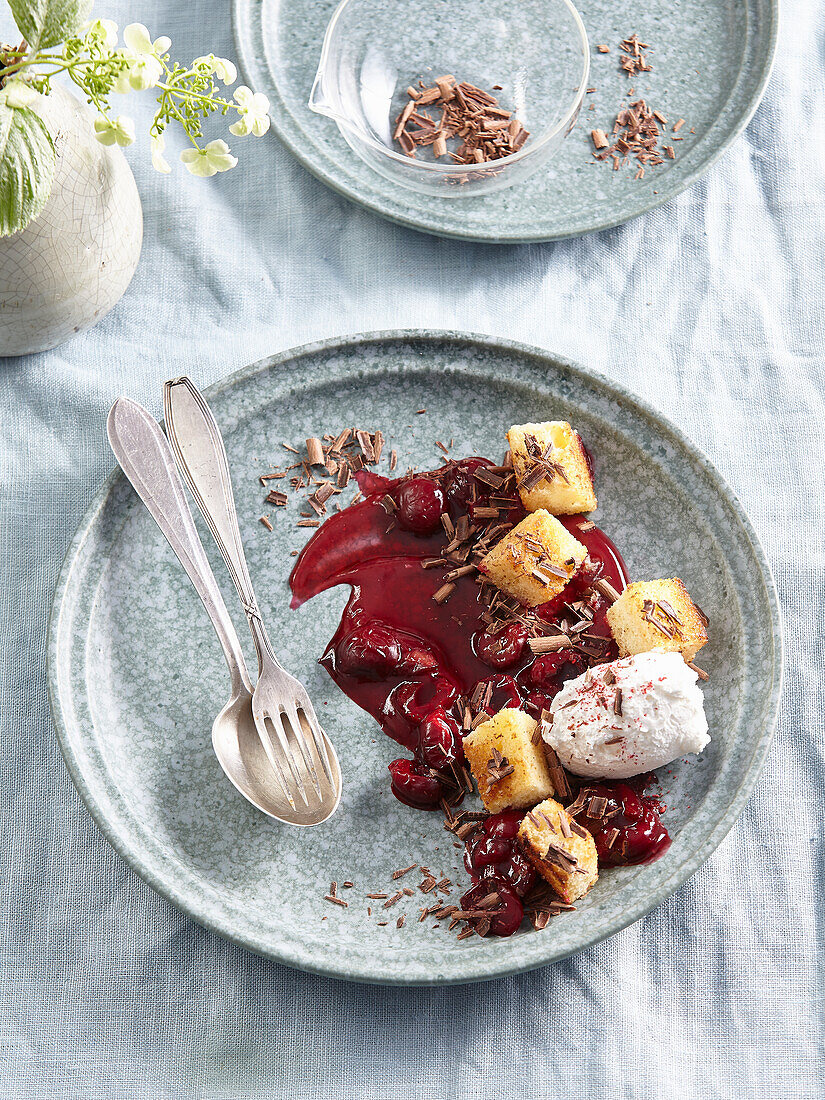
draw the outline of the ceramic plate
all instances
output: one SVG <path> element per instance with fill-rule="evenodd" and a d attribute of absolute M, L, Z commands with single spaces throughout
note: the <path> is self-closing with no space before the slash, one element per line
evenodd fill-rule
<path fill-rule="evenodd" d="M 106 837 L 144 879 L 198 921 L 237 942 L 294 967 L 349 979 L 393 983 L 441 983 L 483 980 L 539 966 L 595 943 L 638 918 L 674 891 L 715 849 L 741 810 L 760 769 L 775 722 L 781 662 L 776 596 L 764 556 L 738 503 L 708 461 L 661 417 L 616 386 L 572 363 L 513 344 L 441 333 L 395 333 L 313 345 L 251 365 L 206 392 L 226 440 L 249 564 L 272 637 L 287 668 L 304 681 L 339 752 L 344 780 L 342 804 L 332 820 L 308 831 L 275 825 L 242 801 L 221 772 L 209 746 L 212 719 L 228 697 L 228 678 L 217 640 L 191 586 L 150 517 L 123 477 L 116 473 L 102 489 L 70 547 L 55 598 L 50 641 L 50 686 L 61 746 L 76 786 Z M 543 932 L 525 931 L 510 940 L 465 939 L 416 921 L 423 896 L 405 898 L 386 913 L 364 894 L 390 889 L 392 871 L 415 862 L 467 882 L 440 816 L 407 809 L 390 795 L 386 765 L 399 752 L 366 715 L 338 691 L 317 661 L 337 623 L 349 589 L 336 589 L 291 612 L 286 578 L 307 533 L 290 514 L 273 515 L 274 533 L 260 525 L 263 492 L 257 476 L 287 455 L 280 445 L 353 424 L 383 430 L 403 465 L 438 463 L 434 440 L 455 440 L 454 455 L 499 454 L 511 422 L 571 420 L 594 451 L 600 506 L 596 519 L 622 549 L 633 577 L 680 576 L 711 617 L 711 640 L 701 657 L 713 674 L 705 692 L 713 742 L 703 754 L 660 771 L 673 848 L 651 866 L 606 871 L 575 912 L 556 918 Z M 332 880 L 353 882 L 345 910 L 322 900 Z M 208 533 L 203 536 L 232 609 L 238 604 Z"/>
<path fill-rule="evenodd" d="M 706 171 L 750 120 L 766 87 L 776 46 L 779 0 L 647 0 L 641 8 L 624 0 L 584 0 L 578 5 L 591 42 L 591 86 L 597 90 L 586 97 L 578 123 L 548 166 L 522 184 L 487 197 L 437 200 L 399 187 L 381 178 L 349 149 L 333 121 L 310 112 L 306 105 L 318 63 L 324 32 L 337 0 L 234 0 L 234 27 L 238 54 L 250 85 L 270 98 L 274 132 L 306 168 L 335 190 L 396 222 L 443 236 L 494 242 L 532 242 L 575 236 L 617 225 L 672 198 Z M 673 145 L 677 156 L 635 180 L 633 167 L 614 172 L 608 164 L 593 161 L 590 130 L 599 127 L 610 132 L 618 107 L 631 88 L 672 123 L 683 117 L 686 122 Z M 618 70 L 619 41 L 634 32 L 649 45 L 653 71 L 630 80 Z M 594 44 L 610 44 L 611 54 L 598 54 Z"/>

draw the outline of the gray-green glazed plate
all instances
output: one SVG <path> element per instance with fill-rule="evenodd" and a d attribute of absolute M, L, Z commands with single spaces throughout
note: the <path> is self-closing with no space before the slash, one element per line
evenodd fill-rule
<path fill-rule="evenodd" d="M 441 200 L 404 189 L 380 177 L 349 148 L 332 120 L 312 113 L 307 106 L 326 26 L 337 0 L 232 0 L 237 52 L 250 85 L 269 96 L 274 132 L 302 164 L 327 185 L 373 211 L 399 223 L 442 236 L 489 242 L 536 242 L 578 235 L 618 225 L 671 199 L 705 173 L 751 119 L 767 84 L 777 43 L 778 0 L 650 0 L 641 7 L 623 0 L 581 0 L 578 6 L 591 42 L 591 85 L 596 91 L 586 96 L 578 122 L 550 164 L 522 184 L 486 197 Z M 592 159 L 591 129 L 611 130 L 616 113 L 631 89 L 670 121 L 687 120 L 673 143 L 676 157 L 634 179 L 636 164 L 618 171 Z M 619 41 L 634 32 L 649 45 L 652 71 L 629 79 L 618 69 Z M 594 44 L 610 44 L 611 54 L 598 54 Z"/>
<path fill-rule="evenodd" d="M 75 784 L 105 836 L 147 882 L 201 923 L 247 947 L 294 967 L 353 980 L 430 984 L 484 980 L 539 966 L 586 947 L 628 925 L 672 893 L 713 852 L 742 809 L 763 761 L 774 728 L 781 673 L 780 631 L 775 592 L 764 556 L 740 505 L 708 461 L 656 412 L 581 366 L 518 345 L 448 333 L 389 333 L 312 345 L 251 365 L 206 392 L 226 440 L 246 548 L 260 603 L 285 666 L 305 682 L 340 755 L 344 784 L 341 806 L 332 820 L 309 831 L 277 826 L 238 797 L 211 754 L 210 723 L 228 695 L 228 677 L 212 628 L 180 566 L 124 477 L 116 472 L 102 489 L 74 538 L 56 591 L 50 638 L 50 689 L 61 747 Z M 543 932 L 523 931 L 510 940 L 457 938 L 416 918 L 430 896 L 405 897 L 386 912 L 365 894 L 393 890 L 393 870 L 418 862 L 463 884 L 467 880 L 440 816 L 406 808 L 391 796 L 386 766 L 398 749 L 330 680 L 316 661 L 336 626 L 348 590 L 336 589 L 291 612 L 286 578 L 308 531 L 296 527 L 298 502 L 272 516 L 274 532 L 263 527 L 260 474 L 289 454 L 280 445 L 354 424 L 384 431 L 402 466 L 438 464 L 435 440 L 454 441 L 453 455 L 500 454 L 510 423 L 558 419 L 573 421 L 593 450 L 600 505 L 596 518 L 623 551 L 633 577 L 681 576 L 711 620 L 711 641 L 701 655 L 711 674 L 705 700 L 713 741 L 701 757 L 687 759 L 659 772 L 674 845 L 660 861 L 645 867 L 606 871 L 575 912 L 556 918 Z M 346 910 L 323 900 L 331 880 L 352 881 Z M 232 608 L 237 602 L 207 533 L 204 538 Z"/>

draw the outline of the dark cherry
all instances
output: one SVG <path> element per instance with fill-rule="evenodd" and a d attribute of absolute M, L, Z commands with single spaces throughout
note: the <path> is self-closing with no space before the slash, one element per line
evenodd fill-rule
<path fill-rule="evenodd" d="M 424 763 L 435 769 L 443 768 L 463 758 L 463 747 L 458 723 L 446 714 L 443 708 L 439 707 L 430 711 L 419 725 L 419 736 L 420 754 Z"/>
<path fill-rule="evenodd" d="M 474 648 L 478 657 L 493 668 L 505 669 L 519 662 L 523 656 L 528 636 L 526 628 L 520 623 L 514 622 L 508 624 L 496 633 L 480 632 L 474 636 Z"/>
<path fill-rule="evenodd" d="M 600 864 L 611 866 L 643 864 L 659 858 L 670 847 L 671 839 L 656 812 L 660 805 L 656 798 L 647 798 L 627 783 L 618 782 L 609 784 L 593 784 L 583 789 L 583 793 L 601 796 L 607 800 L 606 812 L 599 819 L 579 814 L 577 820 L 593 834 Z M 613 829 L 619 829 L 619 835 L 609 844 Z"/>
<path fill-rule="evenodd" d="M 502 674 L 479 682 L 483 684 L 492 684 L 492 694 L 487 709 L 488 713 L 495 714 L 500 710 L 506 708 L 520 709 L 522 702 L 522 697 L 516 682 L 512 677 L 505 674 Z"/>
<path fill-rule="evenodd" d="M 536 871 L 524 855 L 520 851 L 516 850 L 511 853 L 508 859 L 497 864 L 489 869 L 489 871 L 504 879 L 515 893 L 521 898 L 525 897 L 532 888 L 536 880 Z M 484 875 L 488 874 L 485 870 Z"/>
<path fill-rule="evenodd" d="M 433 809 L 437 807 L 442 796 L 442 786 L 437 777 L 431 775 L 429 769 L 412 761 L 403 758 L 392 761 L 388 766 L 392 778 L 391 785 L 393 793 L 401 801 L 416 808 L 425 809 Z"/>
<path fill-rule="evenodd" d="M 493 892 L 499 895 L 495 905 L 484 908 L 484 912 L 491 919 L 490 934 L 505 937 L 513 935 L 520 927 L 523 917 L 523 907 L 520 899 L 507 882 L 496 876 L 486 876 L 461 897 L 462 910 L 472 910 L 484 899 Z"/>
<path fill-rule="evenodd" d="M 536 687 L 545 688 L 549 685 L 559 688 L 563 680 L 573 678 L 585 671 L 586 663 L 583 656 L 574 650 L 565 648 L 538 657 L 534 662 L 529 671 L 530 682 Z M 556 677 L 560 678 L 558 683 L 552 684 Z"/>
<path fill-rule="evenodd" d="M 492 814 L 483 821 L 483 830 L 488 836 L 509 840 L 515 839 L 524 816 L 521 811 L 503 811 L 496 814 Z"/>
<path fill-rule="evenodd" d="M 431 711 L 441 708 L 445 711 L 450 709 L 459 693 L 455 684 L 442 675 L 430 676 L 414 681 L 407 681 L 397 685 L 389 694 L 384 703 L 380 717 L 382 729 L 396 740 L 410 748 L 416 748 L 419 740 L 419 726 Z"/>
<path fill-rule="evenodd" d="M 472 870 L 477 871 L 487 866 L 500 863 L 509 858 L 513 851 L 513 844 L 502 838 L 485 834 L 478 838 L 469 851 L 469 860 Z"/>
<path fill-rule="evenodd" d="M 538 718 L 543 710 L 549 710 L 554 697 L 561 689 L 561 684 L 557 685 L 548 685 L 544 690 L 530 692 L 525 696 L 523 708 L 532 716 Z"/>
<path fill-rule="evenodd" d="M 486 501 L 490 492 L 473 476 L 475 470 L 494 465 L 491 461 L 483 458 L 469 458 L 453 464 L 444 481 L 444 492 L 449 512 L 453 519 L 468 511 L 471 500 L 475 497 L 477 502 Z"/>
<path fill-rule="evenodd" d="M 399 526 L 406 530 L 422 536 L 430 535 L 439 527 L 441 514 L 446 510 L 446 505 L 444 495 L 439 484 L 430 478 L 419 476 L 402 483 L 396 494 L 397 511 L 396 516 Z"/>
<path fill-rule="evenodd" d="M 484 822 L 482 830 L 466 845 L 464 861 L 467 870 L 476 880 L 493 876 L 505 881 L 519 897 L 523 897 L 535 883 L 535 870 L 517 847 L 516 836 L 523 815 L 513 810 L 489 816 Z"/>
<path fill-rule="evenodd" d="M 356 627 L 340 640 L 336 648 L 336 667 L 343 673 L 364 680 L 383 680 L 388 676 L 406 674 L 420 674 L 437 667 L 438 663 L 434 655 L 415 638 L 393 629 L 377 620 L 373 620 Z"/>

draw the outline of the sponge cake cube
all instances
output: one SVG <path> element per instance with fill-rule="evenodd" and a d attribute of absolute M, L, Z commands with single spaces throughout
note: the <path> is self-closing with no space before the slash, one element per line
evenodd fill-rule
<path fill-rule="evenodd" d="M 586 548 L 558 520 L 542 508 L 526 517 L 499 541 L 484 557 L 479 568 L 499 589 L 528 606 L 538 606 L 553 598 L 562 591 L 587 556 Z"/>
<path fill-rule="evenodd" d="M 597 851 L 592 835 L 574 821 L 560 803 L 552 799 L 547 799 L 527 814 L 520 826 L 518 836 L 521 848 L 539 873 L 564 902 L 571 903 L 582 897 L 598 879 Z"/>
<path fill-rule="evenodd" d="M 533 743 L 537 722 L 522 710 L 506 708 L 478 726 L 463 740 L 464 752 L 477 784 L 481 798 L 487 810 L 494 814 L 506 809 L 528 807 L 552 794 L 554 790 L 540 737 Z"/>
<path fill-rule="evenodd" d="M 530 512 L 542 508 L 555 515 L 589 512 L 598 506 L 586 452 L 579 436 L 567 422 L 554 422 L 532 423 L 512 426 L 507 434 L 520 495 L 525 508 Z"/>
<path fill-rule="evenodd" d="M 681 652 L 686 662 L 692 662 L 700 648 L 707 642 L 707 618 L 692 600 L 680 578 L 673 578 L 630 583 L 608 610 L 607 619 L 621 655 L 625 656 L 656 650 L 671 652 Z"/>

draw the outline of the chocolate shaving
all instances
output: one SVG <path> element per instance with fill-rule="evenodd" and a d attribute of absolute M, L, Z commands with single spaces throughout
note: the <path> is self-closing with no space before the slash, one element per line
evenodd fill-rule
<path fill-rule="evenodd" d="M 489 793 L 495 785 L 514 772 L 514 768 L 510 763 L 507 757 L 502 755 L 496 746 L 492 751 L 492 757 L 487 763 L 487 771 L 486 775 L 487 783 L 487 792 Z"/>
<path fill-rule="evenodd" d="M 593 583 L 593 588 L 597 590 L 601 595 L 611 603 L 616 602 L 619 598 L 620 594 L 606 579 L 600 578 Z"/>
<path fill-rule="evenodd" d="M 411 871 L 415 869 L 419 864 L 415 863 L 407 867 L 399 869 L 393 872 L 392 876 L 393 880 L 399 879 Z"/>
<path fill-rule="evenodd" d="M 560 763 L 557 755 L 554 749 L 545 741 L 542 745 L 555 794 L 564 799 L 568 798 L 571 794 L 571 790 L 566 773 Z"/>
<path fill-rule="evenodd" d="M 315 437 L 306 438 L 306 444 L 309 466 L 319 465 L 324 466 L 326 458 L 321 440 Z"/>
<path fill-rule="evenodd" d="M 655 612 L 659 609 L 660 605 L 655 601 L 649 600 L 643 600 L 643 619 L 651 624 L 660 632 L 670 639 L 676 636 L 675 632 L 668 626 L 656 617 Z"/>
<path fill-rule="evenodd" d="M 602 796 L 592 796 L 589 801 L 587 816 L 598 819 L 604 816 L 607 805 L 607 799 Z"/>
<path fill-rule="evenodd" d="M 415 158 L 418 148 L 430 148 L 435 161 L 447 156 L 456 165 L 475 165 L 497 160 L 517 152 L 525 143 L 529 134 L 511 112 L 500 107 L 495 97 L 467 82 L 457 83 L 453 75 L 438 77 L 433 86 L 406 90 L 410 100 L 396 118 L 393 138 L 408 157 Z M 446 183 L 463 183 L 470 179 L 468 172 L 446 177 Z M 440 113 L 436 119 L 426 111 L 428 106 Z"/>
<path fill-rule="evenodd" d="M 446 602 L 455 590 L 456 586 L 454 582 L 449 582 L 442 585 L 433 595 L 433 600 L 438 604 L 442 604 Z"/>
<path fill-rule="evenodd" d="M 650 109 L 644 100 L 640 99 L 621 109 L 617 113 L 610 138 L 605 146 L 597 135 L 607 136 L 602 130 L 592 131 L 594 146 L 593 157 L 597 160 L 610 162 L 614 171 L 626 166 L 632 156 L 636 163 L 635 180 L 644 178 L 646 167 L 662 165 L 667 159 L 675 159 L 675 148 L 670 144 L 660 148 L 658 142 L 662 136 L 666 118 L 661 112 Z M 647 62 L 635 35 L 622 43 L 621 67 L 631 75 L 638 70 L 648 71 L 650 67 Z M 638 55 L 631 51 L 634 42 L 640 51 Z"/>
<path fill-rule="evenodd" d="M 561 634 L 554 634 L 528 639 L 528 644 L 531 651 L 534 655 L 545 654 L 571 646 L 571 640 L 567 635 Z"/>

